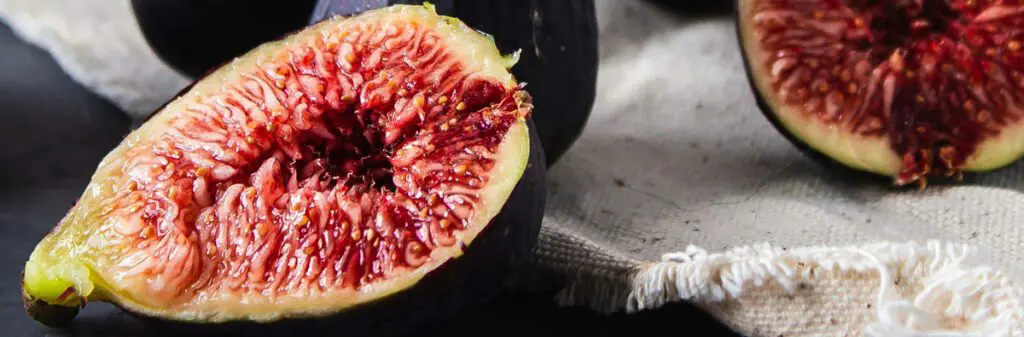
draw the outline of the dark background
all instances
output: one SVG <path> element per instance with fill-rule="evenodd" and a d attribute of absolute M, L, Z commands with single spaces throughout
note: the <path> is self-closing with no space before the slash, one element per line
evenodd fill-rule
<path fill-rule="evenodd" d="M 7 26 L 0 25 L 0 138 L 0 269 L 0 336 L 140 336 L 157 337 L 171 334 L 136 320 L 106 304 L 94 303 L 85 308 L 72 327 L 65 330 L 45 328 L 26 317 L 20 298 L 20 272 L 35 244 L 63 215 L 80 194 L 100 159 L 128 133 L 131 122 L 124 113 L 71 80 L 47 53 L 18 39 Z M 440 324 L 423 329 L 423 335 L 454 336 L 620 336 L 624 335 L 665 336 L 738 336 L 703 312 L 687 304 L 675 304 L 662 309 L 633 314 L 600 315 L 583 308 L 562 308 L 554 306 L 549 293 L 508 293 L 456 322 Z"/>

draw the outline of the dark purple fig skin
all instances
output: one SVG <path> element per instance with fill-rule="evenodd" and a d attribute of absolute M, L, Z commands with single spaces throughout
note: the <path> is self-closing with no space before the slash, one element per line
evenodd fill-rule
<path fill-rule="evenodd" d="M 404 4 L 409 5 L 422 5 L 425 1 L 401 0 L 318 0 L 312 13 L 309 18 L 309 23 L 314 23 L 333 16 L 348 16 L 360 13 L 367 10 L 385 7 L 392 5 Z M 434 7 L 438 14 L 447 15 L 451 16 L 455 5 L 455 0 L 440 0 L 429 2 Z"/>
<path fill-rule="evenodd" d="M 197 78 L 209 70 L 253 48 L 258 44 L 278 38 L 284 34 L 304 27 L 317 0 L 247 0 L 131 0 L 131 9 L 145 39 L 160 59 L 176 70 L 191 78 Z"/>
<path fill-rule="evenodd" d="M 527 83 L 527 90 L 532 93 L 535 109 L 533 115 L 549 167 L 554 164 L 569 150 L 585 129 L 595 100 L 598 71 L 598 34 L 595 9 L 593 0 L 455 0 L 453 15 L 463 19 L 467 24 L 493 36 L 498 47 L 504 52 L 521 51 L 519 63 L 510 70 L 521 81 Z"/>

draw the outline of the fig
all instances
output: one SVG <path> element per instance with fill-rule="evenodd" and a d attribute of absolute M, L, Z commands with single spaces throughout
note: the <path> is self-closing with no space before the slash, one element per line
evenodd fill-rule
<path fill-rule="evenodd" d="M 139 28 L 148 43 L 158 57 L 176 70 L 190 77 L 197 78 L 213 68 L 265 42 L 277 39 L 290 32 L 300 29 L 306 25 L 310 13 L 317 0 L 293 0 L 289 1 L 269 0 L 131 0 L 130 5 Z"/>
<path fill-rule="evenodd" d="M 553 165 L 577 140 L 588 121 L 595 98 L 598 67 L 598 43 L 595 8 L 592 0 L 534 1 L 510 0 L 443 0 L 431 2 L 438 13 L 458 18 L 467 24 L 492 36 L 501 52 L 506 53 L 522 50 L 519 61 L 511 73 L 529 86 L 536 108 L 533 117 L 548 166 Z M 185 1 L 132 0 L 134 12 L 146 40 L 166 63 L 190 76 L 196 77 L 259 43 L 304 26 L 335 16 L 349 16 L 368 10 L 398 4 L 419 4 L 423 1 L 403 0 L 335 0 L 269 1 L 249 2 L 220 0 L 209 2 Z M 252 30 L 252 21 L 262 23 Z"/>
<path fill-rule="evenodd" d="M 740 0 L 737 9 L 737 31 L 750 84 L 757 97 L 762 111 L 789 140 L 815 157 L 840 166 L 891 180 L 895 185 L 920 184 L 923 188 L 928 181 L 959 181 L 965 172 L 988 172 L 1014 163 L 1024 152 L 1021 115 L 1024 96 L 1024 56 L 1022 52 L 1024 9 L 1016 3 L 984 0 L 816 1 L 786 0 Z"/>
<path fill-rule="evenodd" d="M 561 0 L 557 1 L 539 0 L 451 0 L 451 15 L 460 18 L 470 25 L 487 32 L 494 38 L 500 50 L 507 53 L 522 49 L 517 66 L 512 69 L 513 74 L 529 88 L 533 98 L 535 107 L 533 117 L 548 166 L 552 166 L 569 150 L 585 129 L 595 100 L 598 69 L 598 32 L 594 0 Z M 323 2 L 337 2 L 340 0 L 319 0 Z"/>
<path fill-rule="evenodd" d="M 533 107 L 530 94 L 508 70 L 516 62 L 514 55 L 502 55 L 490 39 L 457 19 L 436 14 L 432 7 L 396 5 L 323 21 L 249 51 L 194 83 L 133 131 L 101 161 L 79 200 L 37 245 L 24 267 L 22 291 L 28 314 L 46 326 L 69 325 L 79 309 L 92 300 L 108 302 L 149 320 L 184 326 L 277 326 L 342 324 L 347 331 L 451 314 L 496 294 L 535 243 L 545 202 L 543 153 L 530 119 Z"/>
<path fill-rule="evenodd" d="M 679 14 L 696 16 L 728 14 L 734 11 L 735 1 L 689 1 L 667 0 L 645 0 L 645 1 L 668 11 Z"/>

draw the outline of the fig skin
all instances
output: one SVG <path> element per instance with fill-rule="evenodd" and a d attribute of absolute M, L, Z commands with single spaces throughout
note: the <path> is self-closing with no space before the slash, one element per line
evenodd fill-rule
<path fill-rule="evenodd" d="M 549 167 L 554 164 L 569 150 L 585 129 L 595 100 L 598 69 L 598 35 L 595 9 L 593 0 L 486 0 L 455 0 L 453 16 L 460 17 L 469 25 L 492 35 L 500 50 L 506 54 L 521 49 L 518 65 L 511 70 L 518 80 L 527 83 L 526 89 L 531 92 L 535 106 L 533 115 Z"/>
<path fill-rule="evenodd" d="M 215 0 L 132 0 L 130 4 L 135 19 L 144 37 L 159 58 L 174 69 L 191 78 L 199 77 L 211 69 L 249 50 L 263 42 L 276 39 L 287 33 L 304 27 L 316 0 L 296 0 L 286 1 L 264 0 L 247 1 Z"/>
<path fill-rule="evenodd" d="M 210 336 L 235 335 L 258 336 L 296 334 L 336 334 L 340 332 L 347 336 L 378 336 L 409 332 L 435 321 L 453 318 L 457 319 L 459 314 L 478 306 L 499 294 L 529 257 L 532 250 L 536 245 L 546 204 L 545 154 L 533 120 L 527 119 L 526 124 L 529 135 L 529 150 L 525 169 L 501 209 L 462 252 L 426 275 L 414 284 L 377 300 L 356 305 L 326 316 L 314 317 L 291 317 L 269 322 L 243 321 L 216 323 L 174 320 L 149 316 L 114 303 L 110 304 L 141 320 L 165 328 Z M 28 315 L 46 326 L 60 328 L 73 324 L 80 307 L 50 305 L 25 293 L 23 288 L 22 300 Z M 146 118 L 152 119 L 169 104 L 189 91 L 216 68 L 198 78 Z"/>
<path fill-rule="evenodd" d="M 726 15 L 731 13 L 736 7 L 734 1 L 698 1 L 690 0 L 686 1 L 678 0 L 644 0 L 647 2 L 655 5 L 665 10 L 675 13 L 687 15 Z"/>
<path fill-rule="evenodd" d="M 593 0 L 441 0 L 430 2 L 440 14 L 456 17 L 472 27 L 491 35 L 503 54 L 521 50 L 519 62 L 511 71 L 519 81 L 527 83 L 527 89 L 533 97 L 535 109 L 533 116 L 546 157 L 545 163 L 549 167 L 557 162 L 581 135 L 589 118 L 595 100 L 598 69 L 598 32 Z M 264 41 L 269 40 L 335 15 L 348 16 L 367 10 L 395 4 L 423 4 L 422 0 L 309 0 L 272 2 L 268 1 L 248 2 L 220 0 L 202 4 L 194 0 L 180 3 L 164 0 L 132 0 L 133 8 L 146 40 L 166 63 L 194 78 Z M 249 27 L 253 21 L 272 24 L 255 31 L 240 31 L 235 27 Z"/>
<path fill-rule="evenodd" d="M 57 328 L 69 325 L 78 314 L 80 307 L 57 306 L 49 304 L 42 300 L 34 298 L 26 292 L 23 287 L 22 292 L 22 299 L 25 311 L 30 318 L 46 326 Z"/>

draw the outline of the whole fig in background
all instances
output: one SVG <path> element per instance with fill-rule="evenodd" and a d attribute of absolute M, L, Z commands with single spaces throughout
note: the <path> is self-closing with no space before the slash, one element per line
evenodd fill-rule
<path fill-rule="evenodd" d="M 531 96 L 508 71 L 515 57 L 501 55 L 490 39 L 455 18 L 439 16 L 428 6 L 393 6 L 323 21 L 281 39 L 261 45 L 208 74 L 153 115 L 104 158 L 78 202 L 35 249 L 24 267 L 22 288 L 28 314 L 46 325 L 65 326 L 88 301 L 105 301 L 158 323 L 223 331 L 253 326 L 255 332 L 291 332 L 310 327 L 372 333 L 426 320 L 449 317 L 494 295 L 535 244 L 545 203 L 543 154 L 528 118 L 532 112 Z"/>
<path fill-rule="evenodd" d="M 131 0 L 131 8 L 141 31 L 146 40 L 158 56 L 171 67 L 190 77 L 195 78 L 264 42 L 273 40 L 305 26 L 317 0 L 291 0 L 285 1 L 269 0 Z"/>
<path fill-rule="evenodd" d="M 688 15 L 716 15 L 733 13 L 735 10 L 735 1 L 693 1 L 671 0 L 645 0 L 646 2 L 651 3 L 657 6 L 676 13 Z"/>
<path fill-rule="evenodd" d="M 458 18 L 467 24 L 492 36 L 500 50 L 505 54 L 521 50 L 519 63 L 511 71 L 521 82 L 525 82 L 533 95 L 536 111 L 533 116 L 548 166 L 554 164 L 573 144 L 582 132 L 589 118 L 595 98 L 598 64 L 598 35 L 593 0 L 563 0 L 557 1 L 525 0 L 441 0 L 429 2 L 439 13 Z M 234 57 L 237 53 L 277 36 L 302 27 L 308 22 L 315 22 L 337 15 L 346 16 L 395 4 L 420 4 L 424 1 L 396 0 L 340 0 L 260 2 L 214 0 L 208 5 L 195 1 L 176 2 L 145 0 L 132 0 L 143 34 L 159 55 L 173 67 L 195 76 Z M 248 31 L 254 25 L 260 27 Z"/>
<path fill-rule="evenodd" d="M 896 185 L 916 183 L 922 186 L 930 179 L 961 179 L 963 172 L 983 172 L 1003 167 L 1018 160 L 1024 153 L 1024 61 L 1022 12 L 1018 6 L 996 1 L 860 1 L 826 2 L 766 0 L 742 0 L 738 2 L 737 28 L 750 82 L 763 112 L 790 140 L 816 157 L 842 166 L 891 178 Z"/>
<path fill-rule="evenodd" d="M 595 10 L 593 0 L 489 0 L 485 1 L 465 0 L 455 0 L 453 15 L 463 19 L 470 25 L 489 33 L 504 52 L 510 52 L 521 49 L 519 66 L 512 69 L 514 76 L 526 83 L 534 99 L 535 111 L 533 115 L 549 167 L 558 161 L 581 135 L 589 118 L 595 100 L 598 69 L 598 35 Z"/>

